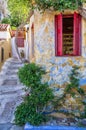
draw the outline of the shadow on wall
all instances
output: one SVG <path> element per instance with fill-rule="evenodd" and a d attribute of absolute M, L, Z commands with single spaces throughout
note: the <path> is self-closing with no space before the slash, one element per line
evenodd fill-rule
<path fill-rule="evenodd" d="M 5 41 L 0 41 L 0 70 L 2 66 L 6 59 L 10 58 L 11 56 L 11 48 L 10 39 L 9 41 L 3 40 Z"/>

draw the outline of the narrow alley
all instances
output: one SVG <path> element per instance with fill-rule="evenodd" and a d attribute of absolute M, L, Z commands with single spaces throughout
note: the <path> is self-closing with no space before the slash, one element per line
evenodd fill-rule
<path fill-rule="evenodd" d="M 24 87 L 19 81 L 17 74 L 19 68 L 23 66 L 23 64 L 19 61 L 16 59 L 11 58 L 7 60 L 4 64 L 0 73 L 0 130 L 21 130 L 24 128 L 16 126 L 14 124 L 14 113 L 16 106 L 22 102 L 22 96 L 23 96 L 25 92 L 24 91 Z"/>

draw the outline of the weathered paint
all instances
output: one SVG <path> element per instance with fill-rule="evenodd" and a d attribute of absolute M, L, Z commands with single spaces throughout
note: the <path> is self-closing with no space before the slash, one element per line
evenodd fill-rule
<path fill-rule="evenodd" d="M 71 70 L 73 65 L 77 65 L 81 66 L 84 70 L 84 71 L 81 71 L 82 75 L 84 75 L 84 77 L 86 77 L 84 74 L 85 71 L 86 71 L 85 67 L 86 59 L 86 31 L 85 27 L 86 23 L 84 19 L 82 17 L 82 22 L 81 20 L 82 26 L 82 36 L 81 43 L 82 41 L 81 47 L 82 53 L 81 51 L 81 56 L 79 56 L 73 57 L 75 56 L 67 57 L 56 57 L 55 54 L 55 20 L 55 15 L 59 13 L 57 12 L 46 11 L 45 13 L 40 13 L 37 11 L 35 11 L 34 14 L 31 19 L 30 24 L 30 28 L 32 23 L 33 25 L 34 23 L 34 48 L 35 52 L 34 53 L 35 61 L 36 63 L 41 65 L 46 68 L 47 72 L 49 72 L 47 78 L 48 76 L 49 84 L 51 84 L 53 87 L 53 83 L 58 85 L 62 85 L 63 84 L 67 81 L 68 81 L 68 75 Z M 67 14 L 74 13 L 70 11 L 69 12 L 69 13 L 66 11 L 63 13 Z M 30 41 L 30 46 L 32 45 Z M 30 35 L 29 33 L 30 37 L 31 37 L 31 32 Z"/>
<path fill-rule="evenodd" d="M 43 66 L 46 70 L 47 72 L 46 76 L 43 76 L 42 82 L 44 82 L 48 81 L 50 87 L 54 88 L 55 92 L 54 94 L 58 96 L 56 97 L 60 97 L 62 96 L 64 92 L 64 88 L 66 87 L 66 83 L 70 82 L 69 81 L 69 76 L 68 76 L 72 69 L 73 64 L 74 65 L 76 65 L 80 66 L 80 76 L 84 78 L 86 78 L 86 20 L 82 18 L 81 21 L 81 29 L 82 27 L 81 34 L 81 56 L 66 56 L 58 57 L 60 56 L 55 56 L 55 15 L 59 14 L 59 12 L 55 12 L 47 11 L 45 13 L 41 13 L 37 11 L 35 11 L 33 16 L 31 17 L 30 26 L 29 36 L 31 37 L 31 24 L 34 24 L 34 62 L 39 65 Z M 67 108 L 69 111 L 74 110 L 74 114 L 78 115 L 80 114 L 76 112 L 77 108 L 79 108 L 83 111 L 84 108 L 80 102 L 80 97 L 76 95 L 76 99 L 72 98 L 69 94 L 68 96 L 67 94 L 66 99 L 63 105 L 63 108 Z M 66 14 L 72 14 L 75 12 L 71 11 L 67 11 L 67 10 L 63 13 Z M 33 61 L 31 55 L 28 55 L 31 57 L 29 57 L 31 62 Z M 29 45 L 32 45 L 30 40 L 29 43 L 30 41 Z M 58 89 L 55 88 L 60 88 Z"/>

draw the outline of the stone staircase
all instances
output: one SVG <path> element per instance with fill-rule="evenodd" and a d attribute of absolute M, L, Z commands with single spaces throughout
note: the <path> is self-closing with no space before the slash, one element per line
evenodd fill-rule
<path fill-rule="evenodd" d="M 17 106 L 22 102 L 23 98 L 22 98 L 25 93 L 24 89 L 24 85 L 22 85 L 19 81 L 17 74 L 19 68 L 23 66 L 23 65 L 25 65 L 16 59 L 11 58 L 7 60 L 4 64 L 0 73 L 0 124 L 4 124 L 5 122 L 5 124 L 9 123 L 13 123 L 14 117 L 14 113 L 16 106 Z"/>

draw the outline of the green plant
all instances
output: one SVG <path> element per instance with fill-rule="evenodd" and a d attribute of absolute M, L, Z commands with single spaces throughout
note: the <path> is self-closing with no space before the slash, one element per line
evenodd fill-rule
<path fill-rule="evenodd" d="M 27 18 L 29 13 L 30 7 L 29 9 L 29 4 L 28 0 L 7 0 L 7 3 L 10 14 L 11 26 L 17 27 L 21 24 L 27 21 Z"/>
<path fill-rule="evenodd" d="M 5 17 L 7 18 L 3 18 L 1 22 L 3 24 L 10 24 L 11 22 L 9 17 Z"/>
<path fill-rule="evenodd" d="M 52 103 L 52 101 L 54 97 L 51 89 L 49 88 L 48 83 L 41 83 L 42 75 L 46 74 L 46 73 L 43 69 L 43 68 L 38 66 L 33 63 L 29 64 L 25 64 L 24 67 L 21 68 L 18 73 L 20 81 L 25 85 L 27 86 L 27 92 L 30 87 L 30 93 L 25 96 L 24 98 L 24 102 L 19 106 L 17 108 L 15 112 L 15 120 L 16 124 L 22 125 L 26 123 L 27 122 L 29 122 L 34 125 L 38 125 L 41 124 L 41 123 L 46 121 L 47 119 L 45 115 L 43 115 L 43 113 L 45 110 L 47 106 L 51 101 Z"/>
<path fill-rule="evenodd" d="M 43 74 L 45 74 L 45 71 L 43 70 L 44 69 L 38 66 L 33 63 L 30 64 L 28 65 L 29 64 L 25 64 L 25 66 L 19 70 L 18 74 L 19 76 L 20 81 L 25 85 L 28 87 L 33 87 L 33 88 L 37 87 L 37 85 L 41 83 L 41 79 Z"/>
<path fill-rule="evenodd" d="M 18 0 L 8 0 L 8 8 L 10 12 L 11 20 L 11 26 L 13 26 L 17 27 L 22 23 L 27 22 L 27 18 L 30 11 L 36 9 L 41 10 L 39 11 L 44 11 L 48 9 L 49 10 L 53 10 L 62 12 L 67 9 L 76 10 L 78 10 L 82 8 L 83 2 L 86 2 L 86 0 L 20 0 L 22 1 Z"/>
<path fill-rule="evenodd" d="M 39 9 L 40 10 L 46 10 L 47 9 L 51 10 L 55 10 L 58 11 L 56 10 L 60 11 L 64 11 L 66 9 L 76 10 L 77 9 L 81 6 L 82 6 L 82 3 L 86 0 L 65 0 L 67 1 L 63 0 L 52 0 L 54 1 L 50 0 L 32 0 L 33 1 L 35 1 L 31 3 L 33 3 L 33 9 L 34 7 Z M 29 0 L 30 3 L 31 1 L 31 0 Z"/>
<path fill-rule="evenodd" d="M 84 90 L 83 89 L 79 87 L 79 79 L 80 81 L 79 76 L 79 71 L 78 73 L 79 67 L 77 66 L 73 66 L 73 68 L 69 76 L 70 82 L 66 87 L 65 89 L 65 93 L 69 93 L 74 97 L 77 92 L 82 95 L 84 94 Z"/>
<path fill-rule="evenodd" d="M 35 106 L 33 106 L 29 103 L 30 104 L 26 103 L 22 103 L 19 107 L 18 105 L 16 112 L 15 110 L 15 118 L 16 116 L 15 121 L 17 125 L 23 125 L 27 122 L 28 122 L 34 125 L 38 125 L 42 122 L 46 121 L 46 120 L 45 116 L 41 114 L 36 112 L 35 110 L 36 110 Z"/>
<path fill-rule="evenodd" d="M 79 82 L 80 78 L 79 79 L 80 74 L 79 71 L 79 67 L 77 66 L 73 66 L 73 67 L 70 74 L 69 75 L 69 80 L 70 80 L 69 82 L 66 86 L 64 90 L 64 93 L 62 97 L 57 99 L 55 102 L 54 106 L 56 107 L 54 108 L 58 110 L 56 111 L 63 113 L 67 115 L 67 114 L 69 115 L 76 116 L 80 117 L 80 116 L 82 112 L 82 111 L 86 111 L 86 109 L 84 110 L 85 105 L 86 105 L 83 101 L 83 100 L 85 97 L 85 93 L 83 89 L 79 86 Z M 64 107 L 66 104 L 67 108 Z M 71 109 L 71 110 L 69 109 L 70 107 Z M 76 113 L 77 110 L 77 115 Z"/>

